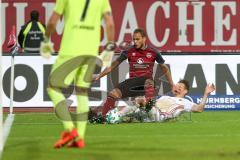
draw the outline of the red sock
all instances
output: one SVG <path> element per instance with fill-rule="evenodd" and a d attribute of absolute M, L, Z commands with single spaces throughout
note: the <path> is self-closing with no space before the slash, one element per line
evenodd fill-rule
<path fill-rule="evenodd" d="M 108 111 L 114 108 L 115 108 L 115 106 L 116 98 L 109 96 L 108 96 L 106 101 L 103 106 L 102 113 L 103 116 L 105 117 Z"/>
<path fill-rule="evenodd" d="M 155 90 L 153 85 L 147 85 L 147 87 L 146 85 L 144 89 L 145 91 L 145 95 L 147 103 L 148 101 L 153 99 L 155 94 Z"/>

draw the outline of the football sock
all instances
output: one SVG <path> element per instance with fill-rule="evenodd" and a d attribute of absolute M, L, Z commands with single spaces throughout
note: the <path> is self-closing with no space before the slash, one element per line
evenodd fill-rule
<path fill-rule="evenodd" d="M 103 117 L 105 117 L 108 111 L 114 108 L 115 107 L 115 103 L 117 99 L 113 97 L 109 96 L 108 96 L 106 101 L 103 106 L 102 113 Z"/>
<path fill-rule="evenodd" d="M 84 139 L 86 128 L 88 118 L 89 104 L 88 97 L 87 93 L 84 95 L 78 95 L 77 98 L 78 104 L 77 109 L 77 113 L 79 117 L 78 118 L 76 124 L 77 122 L 77 128 L 79 137 L 77 138 Z"/>
<path fill-rule="evenodd" d="M 155 90 L 153 85 L 146 85 L 148 86 L 144 86 L 146 87 L 144 88 L 146 100 L 147 102 L 153 99 L 155 94 Z"/>

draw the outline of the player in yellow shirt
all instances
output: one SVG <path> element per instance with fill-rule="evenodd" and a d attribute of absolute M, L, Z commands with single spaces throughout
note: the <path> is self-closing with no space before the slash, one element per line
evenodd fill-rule
<path fill-rule="evenodd" d="M 104 20 L 107 34 L 107 38 L 110 43 L 114 40 L 114 24 L 111 12 L 111 8 L 109 0 L 56 0 L 56 5 L 52 14 L 48 22 L 44 41 L 41 45 L 41 54 L 46 57 L 54 50 L 49 39 L 51 34 L 55 33 L 56 26 L 62 15 L 63 15 L 65 24 L 64 31 L 59 52 L 59 55 L 56 61 L 53 65 L 49 79 L 49 86 L 47 90 L 50 97 L 54 104 L 57 116 L 62 120 L 65 129 L 60 138 L 54 145 L 55 148 L 60 148 L 67 144 L 71 147 L 83 148 L 85 146 L 84 142 L 84 138 L 86 127 L 88 111 L 89 111 L 88 96 L 88 88 L 90 87 L 92 75 L 94 71 L 96 62 L 96 56 L 98 55 L 101 35 L 101 22 L 103 18 Z M 69 87 L 73 80 L 78 104 L 76 110 L 77 114 L 73 114 L 68 111 L 69 102 L 65 97 L 61 89 Z"/>

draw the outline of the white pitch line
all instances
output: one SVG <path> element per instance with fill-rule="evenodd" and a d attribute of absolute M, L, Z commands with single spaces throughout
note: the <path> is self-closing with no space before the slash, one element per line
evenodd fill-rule
<path fill-rule="evenodd" d="M 2 149 L 0 151 L 0 160 L 3 152 L 4 146 L 9 135 L 11 128 L 12 125 L 14 120 L 14 114 L 8 114 L 8 115 L 3 125 L 3 129 L 2 133 L 3 131 L 3 136 Z"/>
<path fill-rule="evenodd" d="M 6 141 L 11 129 L 12 123 L 13 125 L 14 118 L 14 114 L 9 114 L 5 121 L 4 125 L 3 126 L 3 143 L 4 145 Z"/>

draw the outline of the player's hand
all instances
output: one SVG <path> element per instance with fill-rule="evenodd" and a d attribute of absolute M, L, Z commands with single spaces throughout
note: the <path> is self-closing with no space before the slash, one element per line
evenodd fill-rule
<path fill-rule="evenodd" d="M 208 84 L 205 89 L 205 94 L 209 94 L 214 91 L 215 91 L 215 88 L 214 84 Z"/>
<path fill-rule="evenodd" d="M 51 57 L 52 53 L 54 53 L 53 43 L 48 39 L 46 37 L 45 40 L 41 42 L 40 47 L 40 55 L 45 58 L 49 59 Z"/>
<path fill-rule="evenodd" d="M 104 50 L 98 57 L 102 60 L 103 64 L 103 67 L 109 67 L 111 64 L 114 53 L 114 49 L 116 48 L 116 44 L 112 42 L 109 42 L 106 46 Z"/>

